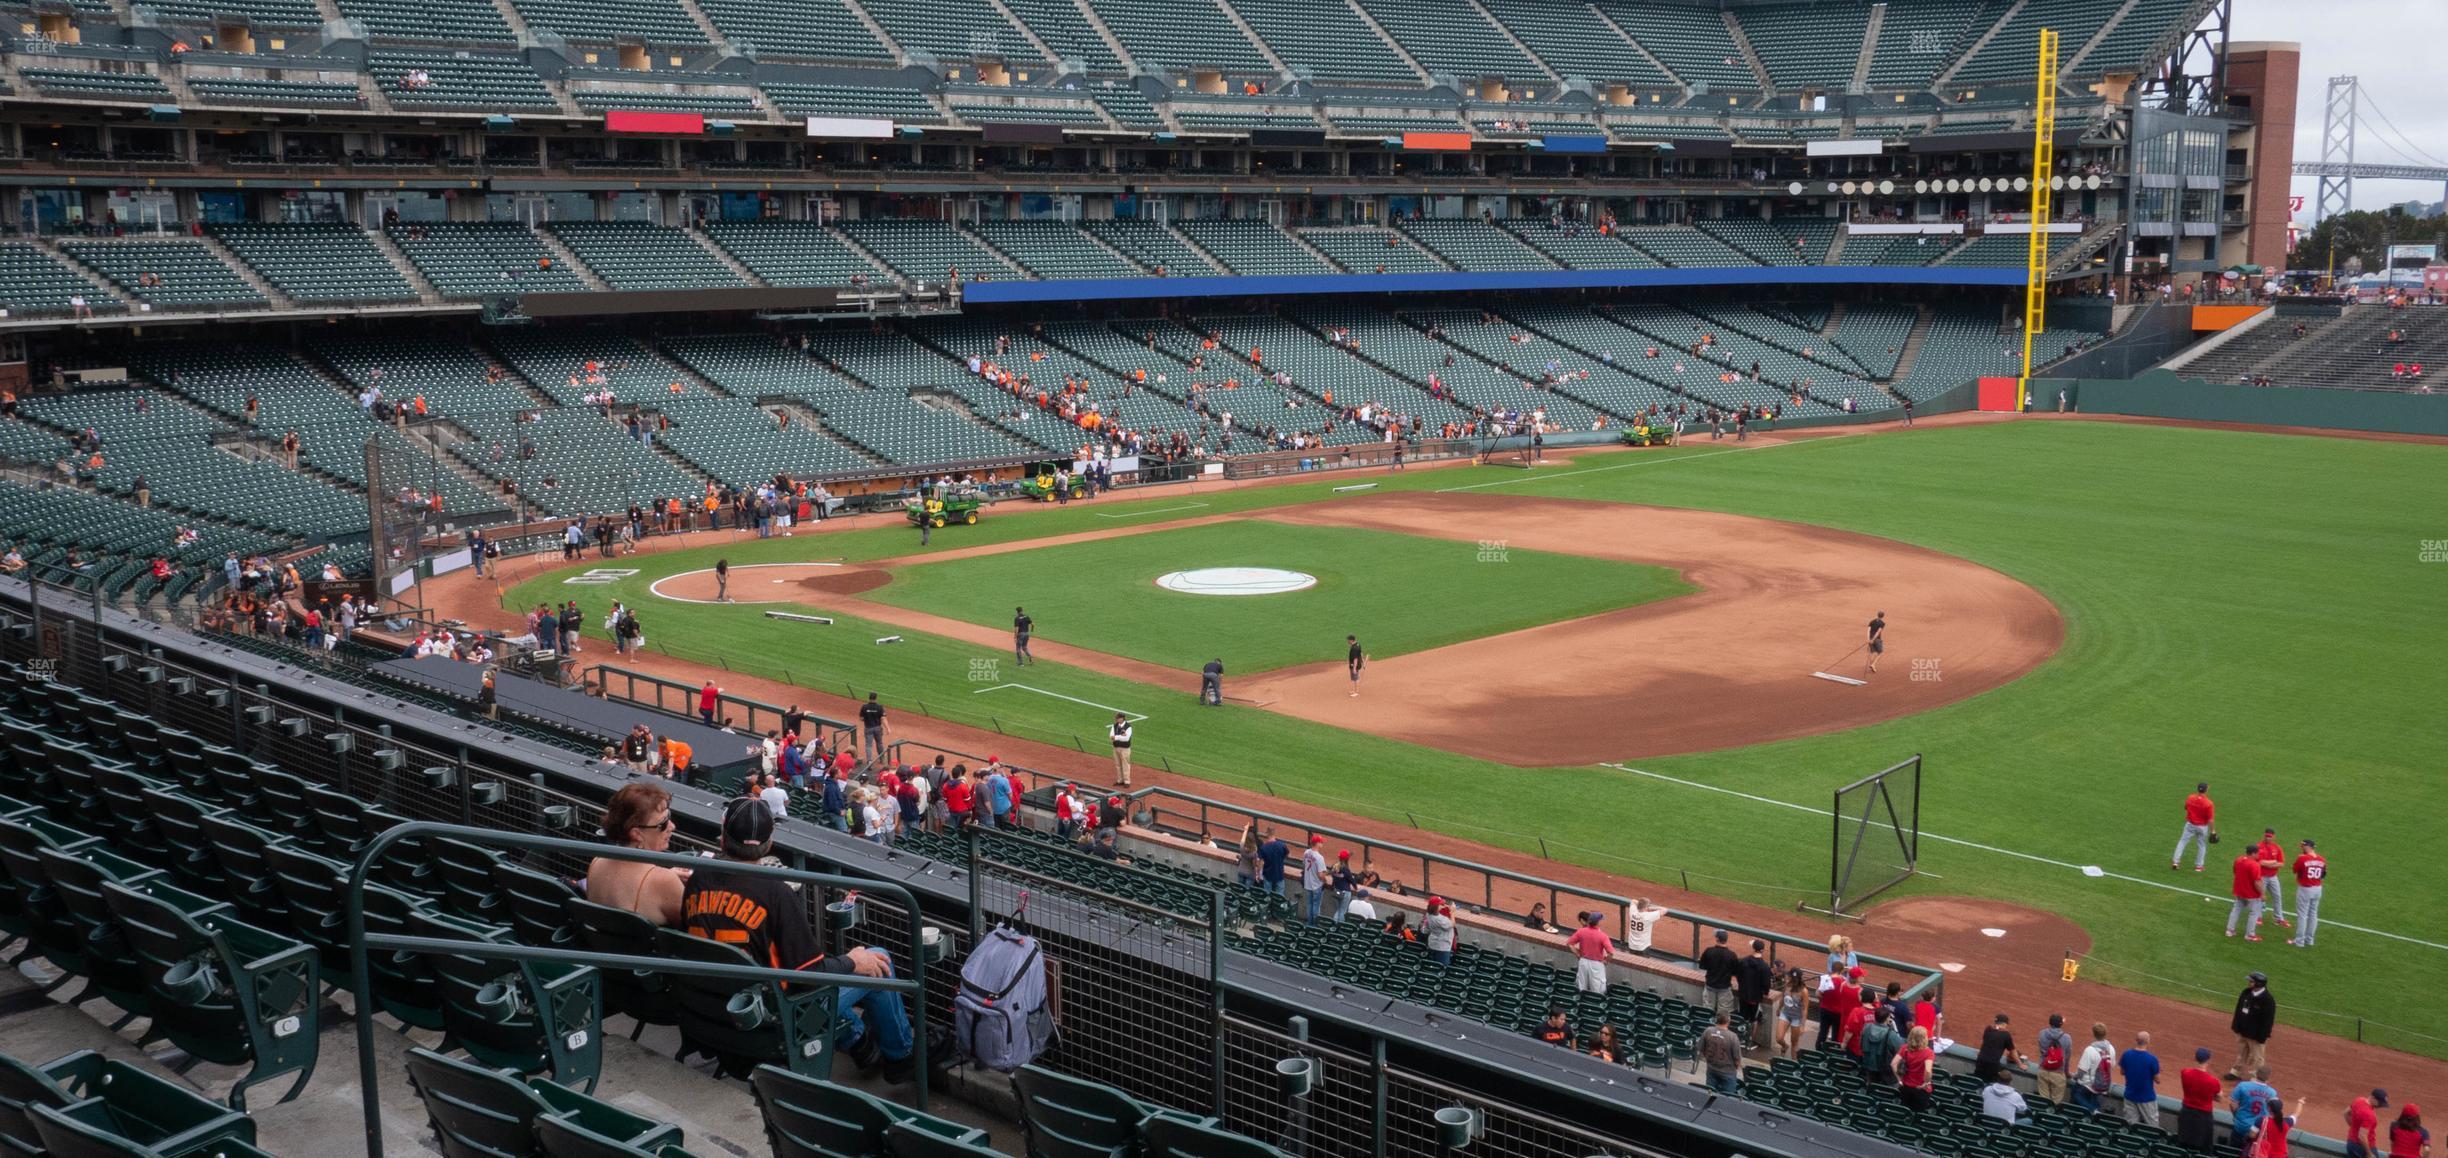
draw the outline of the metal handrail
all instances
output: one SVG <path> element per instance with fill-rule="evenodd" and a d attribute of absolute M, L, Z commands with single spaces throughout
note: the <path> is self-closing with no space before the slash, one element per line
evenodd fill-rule
<path fill-rule="evenodd" d="M 1456 896 L 1456 890 L 1435 885 L 1431 866 L 1480 875 L 1480 910 L 1499 912 L 1493 900 L 1494 884 L 1500 880 L 1547 891 L 1550 917 L 1558 912 L 1562 896 L 1574 896 L 1613 907 L 1619 921 L 1626 918 L 1634 905 L 1631 898 L 1595 890 L 1575 888 L 1553 881 L 1322 825 L 1306 820 L 1269 813 L 1164 787 L 1148 787 L 1129 794 L 1134 803 L 1157 798 L 1181 801 L 1197 808 L 1197 835 L 1213 840 L 1217 831 L 1211 813 L 1220 812 L 1311 835 L 1324 835 L 1359 846 L 1364 850 L 1363 865 L 1374 865 L 1379 850 L 1419 861 L 1420 868 L 1418 890 L 1424 894 Z M 1162 829 L 1165 812 L 1152 807 L 1148 827 Z M 1238 832 L 1228 830 L 1228 836 L 1237 841 Z"/>
<path fill-rule="evenodd" d="M 401 841 L 436 835 L 476 845 L 611 858 L 681 868 L 704 868 L 705 858 L 475 827 L 418 821 L 397 825 L 375 836 L 353 866 L 348 881 L 347 918 L 353 993 L 371 993 L 370 952 L 443 952 L 489 960 L 556 963 L 633 971 L 643 965 L 666 974 L 817 987 L 840 987 L 836 975 L 758 966 L 745 966 L 491 942 L 464 941 L 366 932 L 363 899 L 372 868 L 387 849 Z M 858 987 L 904 993 L 915 997 L 920 1021 L 912 1035 L 912 1055 L 916 1080 L 915 1109 L 928 1109 L 928 1063 L 923 1001 L 927 963 L 921 912 L 914 892 L 899 884 L 778 866 L 724 862 L 722 872 L 882 894 L 898 901 L 909 915 L 910 977 L 858 978 Z M 374 1018 L 362 1010 L 357 1019 L 360 1093 L 368 1158 L 384 1158 Z"/>
<path fill-rule="evenodd" d="M 657 711 L 693 719 L 697 718 L 695 708 L 701 689 L 681 682 L 606 663 L 597 663 L 588 668 L 581 682 L 601 688 L 604 698 L 650 707 Z M 759 724 L 761 714 L 776 725 L 785 713 L 784 707 L 718 691 L 718 705 L 740 708 L 747 716 L 740 726 L 749 737 L 761 736 L 766 729 Z M 804 710 L 801 715 L 820 726 L 856 736 L 857 724 Z M 652 688 L 655 693 L 651 701 L 636 694 L 640 683 Z M 678 693 L 682 705 L 676 709 L 667 704 L 665 693 Z M 615 694 L 611 680 L 617 676 L 622 680 L 622 692 Z"/>

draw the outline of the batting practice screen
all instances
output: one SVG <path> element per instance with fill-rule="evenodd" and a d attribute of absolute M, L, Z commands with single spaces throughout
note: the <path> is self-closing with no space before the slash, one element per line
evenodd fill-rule
<path fill-rule="evenodd" d="M 1840 915 L 1913 875 L 1917 867 L 1922 756 L 1918 755 L 1834 791 L 1829 911 Z"/>

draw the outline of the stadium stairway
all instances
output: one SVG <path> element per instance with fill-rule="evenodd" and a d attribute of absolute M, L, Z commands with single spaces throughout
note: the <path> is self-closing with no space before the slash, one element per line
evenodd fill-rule
<path fill-rule="evenodd" d="M 578 258 L 563 241 L 545 229 L 530 229 L 531 233 L 552 257 L 555 263 L 576 273 L 587 289 L 607 293 L 611 288 L 604 278 Z M 497 7 L 508 8 L 507 0 L 497 0 Z"/>

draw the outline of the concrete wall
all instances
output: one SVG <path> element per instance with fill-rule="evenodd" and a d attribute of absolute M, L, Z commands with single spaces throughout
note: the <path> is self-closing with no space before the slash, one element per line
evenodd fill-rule
<path fill-rule="evenodd" d="M 2084 412 L 2222 422 L 2448 436 L 2448 395 L 2308 388 L 2262 388 L 2185 379 L 2166 371 L 2152 371 L 2134 379 L 2078 379 L 2034 381 L 2034 398 L 2051 397 L 2063 381 L 2071 381 L 2075 404 Z"/>

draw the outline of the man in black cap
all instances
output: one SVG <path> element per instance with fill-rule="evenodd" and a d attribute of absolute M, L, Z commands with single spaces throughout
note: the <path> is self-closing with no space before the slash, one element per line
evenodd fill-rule
<path fill-rule="evenodd" d="M 839 955 L 827 955 L 813 934 L 801 895 L 787 882 L 771 877 L 725 872 L 711 864 L 692 873 L 682 900 L 682 926 L 689 934 L 739 947 L 758 965 L 845 977 L 893 977 L 890 955 L 878 947 L 852 948 Z M 888 1081 L 903 1082 L 913 1077 L 911 1029 L 901 993 L 853 986 L 837 981 L 836 1046 L 870 1074 L 880 1068 Z M 769 855 L 775 816 L 764 800 L 751 796 L 731 800 L 723 817 L 722 860 L 753 864 Z"/>
<path fill-rule="evenodd" d="M 2254 971 L 2248 974 L 2248 985 L 2239 996 L 2230 1025 L 2238 1040 L 2239 1055 L 2226 1076 L 2231 1080 L 2250 1075 L 2265 1063 L 2265 1047 L 2274 1027 L 2276 1008 L 2274 997 L 2266 987 L 2267 978 L 2262 972 Z"/>

